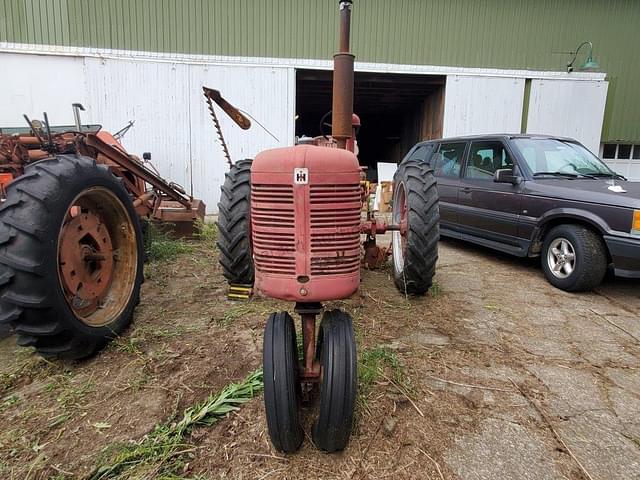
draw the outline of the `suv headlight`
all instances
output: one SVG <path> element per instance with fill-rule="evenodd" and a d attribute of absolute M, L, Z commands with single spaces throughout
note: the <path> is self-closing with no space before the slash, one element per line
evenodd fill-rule
<path fill-rule="evenodd" d="M 634 210 L 632 224 L 630 233 L 633 235 L 640 236 L 640 210 Z"/>

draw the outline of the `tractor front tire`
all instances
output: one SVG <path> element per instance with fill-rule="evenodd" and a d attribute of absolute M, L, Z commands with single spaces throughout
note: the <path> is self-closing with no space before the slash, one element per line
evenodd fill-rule
<path fill-rule="evenodd" d="M 400 164 L 394 176 L 394 190 L 392 212 L 392 223 L 401 226 L 400 230 L 392 232 L 392 253 L 394 280 L 397 287 L 403 294 L 423 295 L 431 287 L 435 273 L 438 256 L 439 226 L 439 208 L 435 177 L 428 164 L 415 160 L 407 160 Z"/>
<path fill-rule="evenodd" d="M 245 159 L 235 163 L 225 177 L 225 181 L 221 188 L 221 198 L 218 204 L 219 212 L 217 224 L 219 234 L 217 244 L 220 253 L 219 262 L 223 269 L 223 274 L 229 284 L 253 285 L 254 279 L 254 264 L 251 250 L 250 227 L 250 203 L 251 191 L 250 174 L 252 159 Z"/>
<path fill-rule="evenodd" d="M 8 184 L 6 200 L 0 209 L 0 323 L 10 324 L 18 336 L 18 345 L 34 347 L 41 356 L 72 359 L 89 356 L 123 331 L 129 323 L 138 300 L 143 276 L 143 252 L 140 225 L 128 192 L 106 166 L 96 164 L 95 159 L 74 155 L 60 155 L 26 166 L 24 174 Z"/>
<path fill-rule="evenodd" d="M 317 447 L 330 453 L 343 450 L 348 443 L 352 429 L 354 411 L 357 392 L 357 359 L 356 344 L 352 319 L 350 315 L 338 309 L 324 312 L 319 331 L 316 355 L 322 366 L 322 380 L 320 388 L 320 409 L 319 416 L 313 427 L 313 440 Z"/>

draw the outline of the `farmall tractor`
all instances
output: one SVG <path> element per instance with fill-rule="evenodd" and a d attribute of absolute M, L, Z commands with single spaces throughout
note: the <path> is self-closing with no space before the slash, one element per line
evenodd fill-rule
<path fill-rule="evenodd" d="M 298 357 L 293 317 L 286 311 L 271 314 L 266 323 L 263 354 L 265 408 L 269 434 L 274 447 L 281 452 L 295 452 L 304 438 L 299 412 L 300 401 L 319 389 L 319 415 L 311 432 L 316 446 L 328 452 L 344 449 L 350 437 L 357 386 L 357 356 L 352 319 L 348 313 L 335 309 L 324 312 L 316 333 L 316 317 L 323 312 L 322 302 L 347 298 L 356 292 L 360 283 L 360 267 L 363 250 L 376 256 L 375 234 L 392 231 L 393 274 L 396 284 L 403 294 L 424 294 L 430 287 L 435 270 L 439 232 L 438 199 L 433 174 L 425 164 L 411 160 L 400 163 L 394 179 L 392 222 L 388 225 L 368 211 L 363 221 L 362 206 L 368 203 L 368 185 L 354 151 L 355 127 L 360 122 L 353 114 L 353 76 L 354 56 L 348 51 L 352 0 L 340 0 L 340 50 L 334 57 L 332 127 L 331 138 L 318 137 L 313 145 L 299 145 L 260 152 L 255 159 L 237 162 L 228 173 L 222 191 L 218 219 L 220 259 L 226 277 L 232 285 L 254 283 L 257 290 L 268 297 L 295 302 L 294 311 L 300 315 L 302 326 L 302 361 Z M 360 235 L 366 236 L 363 248 Z"/>
<path fill-rule="evenodd" d="M 141 219 L 167 223 L 181 236 L 193 233 L 195 222 L 204 218 L 204 203 L 185 194 L 182 188 L 163 179 L 136 157 L 127 153 L 115 136 L 101 129 L 100 125 L 81 125 L 79 111 L 82 105 L 74 104 L 75 126 L 50 127 L 46 114 L 44 122 L 27 120 L 26 128 L 0 129 L 0 324 L 9 324 L 17 334 L 19 345 L 33 347 L 44 357 L 80 358 L 90 355 L 120 333 L 129 323 L 138 300 L 143 276 L 143 245 Z"/>

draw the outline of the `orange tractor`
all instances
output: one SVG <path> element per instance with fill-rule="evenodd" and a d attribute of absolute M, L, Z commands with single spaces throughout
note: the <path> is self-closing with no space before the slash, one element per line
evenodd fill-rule
<path fill-rule="evenodd" d="M 185 194 L 182 188 L 163 179 L 138 158 L 127 153 L 115 136 L 101 130 L 99 125 L 81 125 L 80 118 L 81 105 L 74 104 L 75 126 L 51 127 L 45 114 L 44 122 L 27 120 L 27 128 L 0 129 L 0 325 L 10 325 L 17 334 L 19 346 L 34 346 L 37 352 L 46 357 L 80 358 L 90 355 L 123 330 L 129 323 L 138 299 L 143 276 L 143 246 L 141 218 L 170 225 L 178 235 L 191 235 L 198 220 L 202 221 L 205 213 L 204 203 Z"/>
<path fill-rule="evenodd" d="M 394 281 L 403 294 L 424 294 L 430 287 L 435 270 L 439 232 L 438 198 L 433 173 L 426 164 L 407 159 L 399 165 L 394 178 L 393 213 L 389 224 L 377 218 L 368 209 L 363 219 L 362 207 L 369 204 L 368 184 L 354 152 L 358 117 L 353 115 L 354 57 L 348 50 L 352 0 L 340 0 L 340 48 L 334 59 L 331 135 L 321 135 L 308 144 L 260 152 L 254 160 L 243 160 L 232 165 L 223 186 L 218 218 L 220 259 L 225 275 L 231 284 L 254 285 L 258 291 L 269 297 L 295 302 L 295 311 L 301 316 L 302 360 L 298 358 L 294 319 L 285 311 L 271 314 L 267 320 L 263 344 L 264 398 L 269 435 L 275 448 L 284 452 L 295 452 L 304 439 L 299 410 L 301 400 L 319 390 L 320 410 L 311 435 L 316 446 L 330 452 L 344 449 L 350 437 L 357 386 L 357 357 L 352 318 L 347 312 L 337 309 L 324 311 L 318 330 L 315 319 L 323 310 L 322 303 L 349 297 L 358 290 L 363 248 L 373 258 L 378 257 L 375 235 L 391 231 Z"/>

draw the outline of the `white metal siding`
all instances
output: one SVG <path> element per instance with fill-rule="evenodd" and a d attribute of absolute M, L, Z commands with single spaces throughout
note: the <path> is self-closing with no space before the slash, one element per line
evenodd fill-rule
<path fill-rule="evenodd" d="M 202 84 L 218 89 L 234 105 L 248 112 L 267 128 L 279 141 L 275 140 L 254 121 L 249 131 L 240 130 L 217 106 L 217 112 L 233 159 L 251 158 L 263 149 L 293 144 L 294 135 L 295 76 L 293 68 L 174 63 L 161 61 L 144 61 L 106 58 L 21 55 L 2 53 L 0 63 L 9 71 L 20 71 L 21 75 L 4 76 L 0 90 L 0 126 L 16 126 L 24 124 L 22 112 L 39 119 L 46 110 L 52 124 L 73 124 L 71 102 L 82 102 L 87 109 L 83 116 L 83 123 L 101 123 L 105 129 L 114 132 L 131 120 L 135 120 L 135 126 L 124 137 L 123 144 L 129 151 L 141 156 L 144 151 L 152 151 L 152 161 L 164 177 L 189 189 L 193 173 L 194 195 L 204 200 L 209 213 L 217 212 L 220 188 L 227 166 L 202 94 Z"/>
<path fill-rule="evenodd" d="M 597 154 L 599 150 L 608 85 L 607 81 L 583 81 L 577 82 L 569 80 L 532 80 L 527 125 L 527 133 L 536 133 L 570 137 L 582 142 L 588 149 Z"/>
<path fill-rule="evenodd" d="M 443 134 L 444 138 L 453 136 L 492 133 L 519 133 L 521 127 L 525 80 L 520 78 L 488 77 L 449 75 L 446 83 Z"/>

